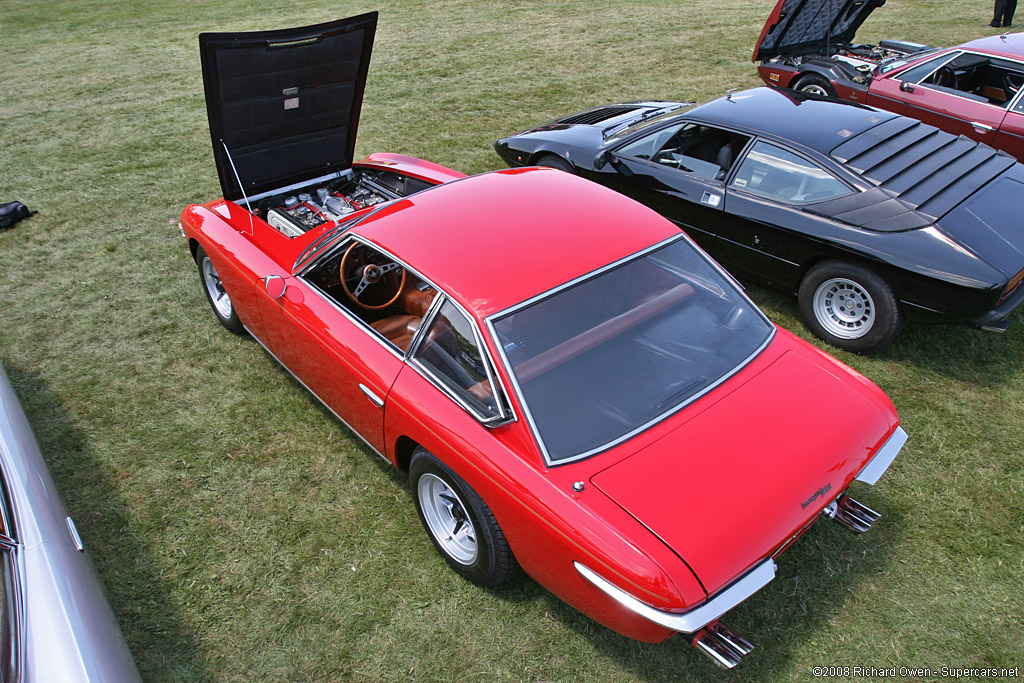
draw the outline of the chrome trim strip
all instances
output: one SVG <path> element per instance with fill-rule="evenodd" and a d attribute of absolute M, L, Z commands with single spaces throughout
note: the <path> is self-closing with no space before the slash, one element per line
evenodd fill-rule
<path fill-rule="evenodd" d="M 384 400 L 376 395 L 370 388 L 359 382 L 358 387 L 376 407 L 381 408 L 384 404 Z"/>
<path fill-rule="evenodd" d="M 587 580 L 611 598 L 627 609 L 665 628 L 684 633 L 693 633 L 721 616 L 764 587 L 775 577 L 776 563 L 770 558 L 756 566 L 746 574 L 694 609 L 680 613 L 663 611 L 646 604 L 611 583 L 581 563 L 574 562 L 575 569 Z"/>
<path fill-rule="evenodd" d="M 485 321 L 520 403 L 537 445 L 547 466 L 558 466 L 581 460 L 614 447 L 673 415 L 718 387 L 744 368 L 772 342 L 777 332 L 777 327 L 753 302 L 734 278 L 712 259 L 687 235 L 683 232 L 570 281 L 490 316 Z M 552 460 L 537 427 L 523 393 L 494 328 L 494 322 L 497 318 L 511 314 L 522 308 L 635 259 L 641 258 L 679 239 L 687 241 L 701 258 L 728 281 L 735 286 L 735 290 L 770 327 L 770 332 L 762 344 L 729 372 L 701 391 L 643 424 L 613 440 L 593 449 L 567 458 Z"/>
<path fill-rule="evenodd" d="M 907 440 L 909 435 L 899 425 L 886 442 L 858 474 L 855 479 L 870 485 L 874 485 L 891 464 L 900 451 Z"/>
<path fill-rule="evenodd" d="M 78 532 L 75 524 L 73 520 L 70 516 L 66 516 L 65 520 L 69 533 L 76 549 L 80 552 L 84 552 L 84 545 Z"/>
<path fill-rule="evenodd" d="M 365 443 L 368 448 L 390 464 L 394 464 L 387 457 L 371 444 L 356 430 L 350 425 L 336 412 L 318 395 L 299 378 L 250 330 L 246 328 L 251 337 L 276 361 L 304 388 L 313 396 L 340 422 L 352 433 Z"/>

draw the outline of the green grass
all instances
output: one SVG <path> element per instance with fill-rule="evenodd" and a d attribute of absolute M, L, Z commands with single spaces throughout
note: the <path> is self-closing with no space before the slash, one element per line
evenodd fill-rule
<path fill-rule="evenodd" d="M 353 2 L 246 0 L 111 3 L 4 0 L 0 7 L 4 52 L 4 95 L 0 100 L 0 200 L 20 199 L 40 213 L 0 237 L 0 358 L 22 399 L 51 467 L 106 586 L 146 680 L 526 680 L 549 681 L 805 680 L 815 666 L 1021 666 L 1024 635 L 1024 319 L 1000 336 L 959 328 L 911 326 L 887 352 L 867 359 L 831 350 L 890 393 L 911 439 L 886 477 L 862 498 L 884 516 L 873 532 L 858 538 L 832 525 L 818 525 L 781 558 L 778 579 L 727 619 L 759 648 L 737 671 L 720 673 L 679 638 L 654 646 L 629 641 L 588 620 L 527 579 L 488 591 L 459 580 L 436 555 L 417 521 L 405 482 L 337 423 L 252 341 L 225 333 L 212 317 L 176 223 L 182 206 L 220 195 L 208 136 L 196 38 L 201 30 L 250 30 L 309 24 L 377 8 L 382 11 L 356 152 L 393 151 L 419 156 L 471 173 L 499 167 L 492 140 L 550 117 L 621 98 L 704 99 L 759 83 L 749 55 L 773 0 L 670 0 L 473 2 L 468 0 Z M 889 37 L 947 45 L 989 33 L 990 0 L 890 0 L 860 32 L 863 41 Z M 775 321 L 809 340 L 792 299 L 754 287 L 750 293 Z"/>

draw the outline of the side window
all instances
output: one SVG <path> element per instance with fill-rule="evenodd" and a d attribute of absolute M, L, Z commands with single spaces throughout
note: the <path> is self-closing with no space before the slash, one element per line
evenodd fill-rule
<path fill-rule="evenodd" d="M 903 74 L 901 80 L 913 82 L 941 91 L 949 91 L 962 97 L 1003 107 L 1014 97 L 1024 81 L 1024 67 L 1012 61 L 964 52 L 951 59 L 946 57 L 912 69 Z"/>
<path fill-rule="evenodd" d="M 731 183 L 731 187 L 754 192 L 790 202 L 812 202 L 839 196 L 853 192 L 848 186 L 821 167 L 798 155 L 772 144 L 758 141 L 744 159 Z"/>
<path fill-rule="evenodd" d="M 954 58 L 954 55 L 949 54 L 945 54 L 938 57 L 906 70 L 894 78 L 909 83 L 918 83 L 932 75 L 941 67 Z"/>
<path fill-rule="evenodd" d="M 470 320 L 455 306 L 449 301 L 445 301 L 436 315 L 414 355 L 415 360 L 470 409 L 486 419 L 501 416 L 501 411 L 492 389 L 486 362 L 477 343 Z"/>
<path fill-rule="evenodd" d="M 744 135 L 713 127 L 694 123 L 687 123 L 668 127 L 650 134 L 619 149 L 617 153 L 622 156 L 629 156 L 650 161 L 686 172 L 704 178 L 715 180 L 723 180 L 749 138 Z"/>

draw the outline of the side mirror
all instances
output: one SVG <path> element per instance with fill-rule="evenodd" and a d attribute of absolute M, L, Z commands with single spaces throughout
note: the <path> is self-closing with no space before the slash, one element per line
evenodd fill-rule
<path fill-rule="evenodd" d="M 609 164 L 618 172 L 625 177 L 631 177 L 633 173 L 626 164 L 625 164 L 610 150 L 605 150 L 596 157 L 594 163 L 594 168 L 599 170 L 605 166 L 605 164 Z"/>
<path fill-rule="evenodd" d="M 899 87 L 900 90 L 904 92 L 910 93 L 914 92 L 914 85 L 907 81 L 902 81 Z"/>
<path fill-rule="evenodd" d="M 285 293 L 287 286 L 285 279 L 283 277 L 275 275 L 271 275 L 264 278 L 264 284 L 267 295 L 274 299 L 280 299 Z"/>
<path fill-rule="evenodd" d="M 612 155 L 609 150 L 604 150 L 598 154 L 594 161 L 594 168 L 598 170 L 602 169 L 611 159 Z"/>

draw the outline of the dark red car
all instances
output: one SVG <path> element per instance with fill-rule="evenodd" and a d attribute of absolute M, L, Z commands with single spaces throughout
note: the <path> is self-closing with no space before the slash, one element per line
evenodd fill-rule
<path fill-rule="evenodd" d="M 943 49 L 902 41 L 882 41 L 877 45 L 853 43 L 854 34 L 871 12 L 886 0 L 850 0 L 838 3 L 821 0 L 779 0 L 765 25 L 753 55 L 762 79 L 769 85 L 833 96 L 910 116 L 954 134 L 963 135 L 1024 159 L 1024 34 L 1005 34 L 977 39 L 955 47 Z"/>

